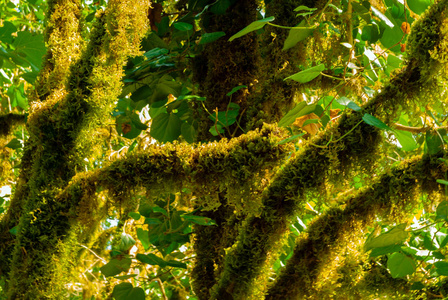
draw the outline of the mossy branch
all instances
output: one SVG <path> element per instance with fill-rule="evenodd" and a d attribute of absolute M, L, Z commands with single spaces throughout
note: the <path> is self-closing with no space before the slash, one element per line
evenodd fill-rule
<path fill-rule="evenodd" d="M 68 76 L 60 88 L 59 84 L 37 89 L 37 100 L 32 104 L 27 124 L 30 137 L 26 142 L 24 157 L 30 158 L 22 168 L 23 179 L 16 188 L 26 192 L 22 199 L 14 197 L 10 207 L 17 207 L 16 203 L 20 202 L 20 207 L 25 213 L 21 214 L 18 227 L 19 234 L 15 237 L 17 246 L 14 250 L 9 246 L 1 249 L 1 260 L 10 262 L 5 266 L 0 266 L 8 275 L 7 297 L 20 299 L 65 298 L 64 282 L 69 279 L 60 277 L 68 274 L 69 262 L 76 244 L 78 224 L 68 222 L 67 211 L 78 211 L 76 200 L 57 202 L 55 198 L 77 171 L 77 167 L 82 166 L 82 159 L 91 152 L 94 144 L 90 133 L 101 123 L 108 119 L 116 98 L 121 91 L 124 64 L 129 56 L 139 53 L 140 40 L 146 32 L 148 1 L 141 0 L 135 1 L 109 0 L 106 11 L 98 14 L 93 28 L 90 33 L 87 47 L 81 49 L 82 55 L 69 66 L 69 75 L 64 67 L 62 72 Z M 46 21 L 55 24 L 47 35 L 51 55 L 46 57 L 47 65 L 42 69 L 41 78 L 55 74 L 51 65 L 59 46 L 58 42 L 71 42 L 70 47 L 77 47 L 78 39 L 81 33 L 76 20 L 69 26 L 75 36 L 61 37 L 65 32 L 64 14 L 70 14 L 72 6 L 80 8 L 80 1 L 51 1 Z M 49 260 L 42 259 L 42 255 L 57 258 L 61 263 L 56 265 Z M 49 42 L 54 33 L 55 45 Z M 66 59 L 64 47 L 60 57 Z M 38 211 L 38 220 L 36 223 L 34 213 Z M 27 255 L 23 256 L 22 249 L 27 249 Z M 9 223 L 17 221 L 7 217 Z"/>
<path fill-rule="evenodd" d="M 375 158 L 374 153 L 382 136 L 379 130 L 362 122 L 358 127 L 343 139 L 336 143 L 330 143 L 328 148 L 317 148 L 309 145 L 296 154 L 296 158 L 290 160 L 271 182 L 270 186 L 263 192 L 263 203 L 264 209 L 260 217 L 254 217 L 248 220 L 246 225 L 241 232 L 236 245 L 228 252 L 224 271 L 218 284 L 214 287 L 212 298 L 217 299 L 223 295 L 230 294 L 236 299 L 247 299 L 252 292 L 253 281 L 259 276 L 268 256 L 275 252 L 275 248 L 289 224 L 289 219 L 300 211 L 305 203 L 305 192 L 317 189 L 324 184 L 329 170 L 334 170 L 341 167 L 348 168 L 362 161 L 364 166 L 374 162 Z M 364 111 L 374 115 L 384 116 L 389 123 L 400 109 L 407 106 L 409 100 L 419 102 L 418 96 L 422 89 L 428 82 L 427 76 L 439 70 L 429 52 L 445 44 L 447 39 L 445 35 L 441 34 L 435 36 L 424 49 L 429 55 L 422 55 L 422 49 L 411 50 L 411 58 L 404 69 L 396 76 L 392 78 L 382 91 L 363 107 Z M 338 125 L 323 132 L 312 140 L 312 145 L 327 145 L 330 138 L 334 135 L 348 133 L 361 119 L 361 115 L 354 113 L 344 115 Z M 446 0 L 442 0 L 431 8 L 422 21 L 440 19 L 446 9 Z M 428 28 L 418 27 L 411 35 L 419 35 L 422 31 L 426 32 Z M 330 167 L 335 162 L 339 163 L 337 168 Z"/>
<path fill-rule="evenodd" d="M 307 229 L 306 234 L 300 237 L 293 255 L 275 282 L 268 290 L 266 299 L 300 299 L 308 297 L 318 297 L 318 293 L 323 291 L 316 290 L 316 281 L 319 276 L 326 277 L 336 273 L 321 264 L 329 261 L 324 258 L 333 255 L 339 255 L 339 253 L 331 253 L 334 249 L 343 250 L 350 244 L 352 249 L 355 244 L 361 246 L 358 241 L 363 241 L 364 237 L 359 235 L 359 228 L 370 227 L 378 216 L 382 216 L 393 222 L 395 217 L 399 218 L 412 211 L 419 203 L 420 193 L 413 193 L 419 187 L 427 192 L 440 191 L 441 187 L 435 181 L 439 178 L 443 178 L 446 171 L 446 165 L 438 159 L 443 153 L 436 156 L 419 156 L 401 163 L 385 174 L 375 179 L 373 183 L 338 201 L 347 205 L 344 209 L 333 208 L 317 218 Z M 358 242 L 356 244 L 351 238 L 355 238 Z M 318 286 L 326 286 L 322 282 Z M 327 275 L 319 274 L 324 271 Z"/>
<path fill-rule="evenodd" d="M 266 125 L 263 129 L 252 131 L 239 137 L 228 140 L 224 139 L 218 142 L 197 145 L 193 148 L 191 144 L 182 143 L 166 144 L 162 146 L 152 145 L 145 150 L 114 161 L 98 170 L 78 174 L 57 198 L 62 199 L 72 199 L 79 202 L 81 198 L 76 199 L 75 194 L 83 197 L 84 191 L 90 193 L 98 188 L 107 189 L 109 193 L 121 199 L 129 191 L 136 187 L 143 187 L 153 194 L 179 191 L 183 187 L 190 187 L 198 197 L 213 194 L 221 190 L 228 189 L 232 186 L 238 186 L 245 185 L 253 179 L 256 172 L 272 167 L 280 162 L 289 153 L 293 150 L 293 146 L 286 144 L 279 146 L 278 142 L 285 138 L 286 132 L 271 125 Z M 220 203 L 209 202 L 201 205 L 211 208 L 219 207 Z M 90 212 L 94 207 L 89 209 L 84 207 L 83 211 Z M 239 203 L 228 203 L 235 205 Z"/>

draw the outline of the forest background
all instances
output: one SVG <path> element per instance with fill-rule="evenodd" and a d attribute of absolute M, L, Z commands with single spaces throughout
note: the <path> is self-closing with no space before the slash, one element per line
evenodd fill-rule
<path fill-rule="evenodd" d="M 448 9 L 446 0 L 337 0 L 321 1 L 299 0 L 166 0 L 150 1 L 0 0 L 0 299 L 392 299 L 442 299 L 448 296 L 448 233 L 447 115 Z"/>

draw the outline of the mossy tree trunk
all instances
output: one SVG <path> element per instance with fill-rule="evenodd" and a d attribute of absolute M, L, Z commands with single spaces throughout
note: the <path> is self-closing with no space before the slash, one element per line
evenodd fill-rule
<path fill-rule="evenodd" d="M 17 237 L 13 245 L 8 243 L 2 245 L 2 261 L 10 261 L 1 265 L 2 273 L 8 274 L 8 299 L 57 299 L 66 297 L 65 283 L 70 280 L 74 250 L 79 238 L 86 229 L 78 218 L 80 200 L 75 194 L 61 202 L 57 197 L 81 167 L 83 158 L 91 154 L 91 148 L 95 143 L 91 136 L 94 129 L 106 120 L 121 89 L 122 68 L 129 55 L 138 55 L 141 36 L 146 30 L 148 1 L 110 1 L 107 10 L 97 14 L 94 27 L 89 36 L 89 42 L 85 45 L 80 1 L 49 1 L 46 41 L 49 48 L 37 85 L 35 98 L 26 124 L 31 138 L 26 142 L 21 176 L 9 213 L 2 223 L 2 236 L 6 236 L 11 224 L 17 224 Z"/>

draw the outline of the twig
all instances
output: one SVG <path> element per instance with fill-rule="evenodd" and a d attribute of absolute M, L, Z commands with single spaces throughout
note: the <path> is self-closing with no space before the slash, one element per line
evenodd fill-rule
<path fill-rule="evenodd" d="M 106 261 L 105 259 L 101 257 L 92 250 L 87 247 L 87 246 L 81 244 L 77 244 L 80 246 L 84 248 L 90 252 L 96 257 L 99 259 L 105 264 L 107 263 L 107 259 Z"/>
<path fill-rule="evenodd" d="M 157 281 L 160 286 L 162 292 L 163 298 L 164 300 L 168 300 L 168 297 L 167 297 L 165 292 L 163 283 L 159 277 L 152 279 L 152 281 Z"/>

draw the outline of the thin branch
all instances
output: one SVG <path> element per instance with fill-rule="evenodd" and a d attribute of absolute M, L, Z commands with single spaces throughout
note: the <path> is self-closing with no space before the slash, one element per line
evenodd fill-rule
<path fill-rule="evenodd" d="M 107 260 L 101 257 L 92 250 L 86 246 L 81 244 L 77 244 L 81 247 L 84 248 L 90 252 L 96 257 L 100 260 L 105 264 L 107 263 Z"/>

